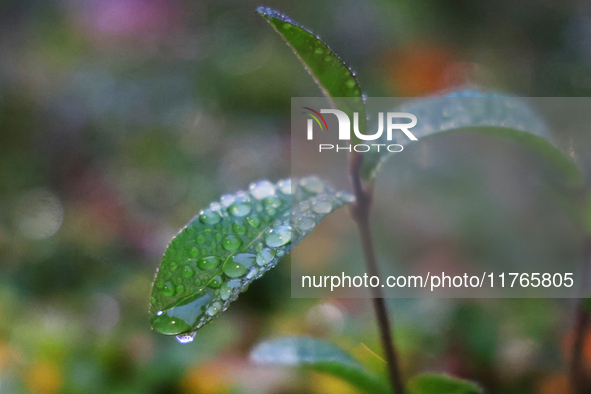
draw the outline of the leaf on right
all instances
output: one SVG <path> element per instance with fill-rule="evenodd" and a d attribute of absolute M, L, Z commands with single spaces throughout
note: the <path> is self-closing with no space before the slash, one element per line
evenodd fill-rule
<path fill-rule="evenodd" d="M 417 375 L 410 379 L 407 385 L 406 394 L 482 394 L 483 390 L 476 384 L 472 382 L 452 377 L 445 374 L 436 374 L 426 373 Z"/>
<path fill-rule="evenodd" d="M 456 133 L 464 133 L 481 134 L 513 142 L 535 152 L 562 172 L 568 184 L 574 186 L 581 186 L 583 177 L 579 168 L 569 155 L 561 151 L 554 142 L 545 122 L 522 98 L 481 93 L 477 91 L 470 90 L 451 93 L 446 96 L 435 96 L 413 100 L 397 108 L 395 112 L 407 112 L 416 116 L 418 123 L 411 131 L 420 141 L 441 135 Z M 362 170 L 363 176 L 367 179 L 374 179 L 382 164 L 392 155 L 383 149 L 379 151 L 371 151 L 366 154 Z M 399 135 L 393 134 L 393 138 L 398 144 L 407 145 L 411 142 L 398 130 Z M 386 133 L 375 143 L 388 143 Z"/>

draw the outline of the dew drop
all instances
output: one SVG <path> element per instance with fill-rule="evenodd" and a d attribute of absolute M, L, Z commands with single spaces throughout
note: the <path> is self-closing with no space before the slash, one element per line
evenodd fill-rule
<path fill-rule="evenodd" d="M 256 257 L 256 262 L 259 266 L 263 266 L 271 262 L 275 256 L 276 254 L 274 250 L 269 248 L 265 248 L 259 252 Z"/>
<path fill-rule="evenodd" d="M 256 277 L 259 272 L 259 268 L 256 267 L 252 267 L 254 268 L 251 268 L 245 278 L 247 281 L 250 280 L 251 280 Z"/>
<path fill-rule="evenodd" d="M 220 200 L 221 204 L 226 207 L 230 206 L 235 200 L 235 196 L 234 196 L 230 194 L 225 194 L 227 195 L 223 195 Z"/>
<path fill-rule="evenodd" d="M 256 215 L 251 215 L 247 217 L 246 220 L 249 225 L 254 228 L 258 228 L 260 226 L 261 222 L 260 218 Z"/>
<path fill-rule="evenodd" d="M 238 254 L 232 257 L 232 261 L 235 263 L 238 263 L 248 268 L 252 267 L 255 263 L 256 257 L 256 255 L 248 253 L 241 253 L 243 254 Z"/>
<path fill-rule="evenodd" d="M 207 256 L 209 257 L 205 257 L 198 260 L 198 267 L 203 270 L 208 270 L 217 268 L 221 262 L 220 258 L 216 256 Z"/>
<path fill-rule="evenodd" d="M 232 215 L 236 217 L 241 217 L 245 216 L 249 213 L 250 213 L 251 209 L 250 205 L 246 203 L 234 203 L 228 208 L 228 212 Z"/>
<path fill-rule="evenodd" d="M 166 282 L 164 285 L 164 286 L 161 291 L 164 296 L 168 297 L 172 297 L 175 293 L 176 292 L 174 284 L 173 284 L 170 282 Z"/>
<path fill-rule="evenodd" d="M 183 267 L 183 269 L 182 273 L 184 277 L 189 278 L 193 276 L 194 272 L 193 268 L 187 265 Z"/>
<path fill-rule="evenodd" d="M 220 289 L 220 295 L 221 299 L 225 301 L 229 299 L 233 293 L 235 289 L 240 287 L 241 285 L 241 281 L 237 279 L 233 279 L 223 284 Z"/>
<path fill-rule="evenodd" d="M 188 333 L 177 335 L 176 337 L 178 341 L 182 344 L 190 343 L 193 342 L 196 332 L 190 332 L 192 333 Z"/>
<path fill-rule="evenodd" d="M 307 217 L 301 217 L 296 223 L 297 228 L 301 231 L 307 231 L 313 229 L 315 225 L 315 222 L 313 218 Z"/>
<path fill-rule="evenodd" d="M 233 223 L 232 226 L 233 231 L 238 234 L 241 235 L 247 234 L 246 233 L 246 226 L 243 225 L 238 223 Z"/>
<path fill-rule="evenodd" d="M 275 196 L 269 196 L 271 197 L 267 197 L 263 200 L 263 204 L 268 208 L 278 208 L 282 205 L 283 201 L 279 198 Z"/>
<path fill-rule="evenodd" d="M 180 284 L 179 283 L 176 287 L 177 294 L 178 293 L 180 294 L 184 293 L 185 289 L 184 285 Z"/>
<path fill-rule="evenodd" d="M 213 288 L 220 288 L 223 282 L 222 278 L 219 276 L 217 276 L 213 278 L 208 282 L 207 286 Z"/>
<path fill-rule="evenodd" d="M 210 209 L 206 209 L 201 212 L 199 216 L 199 221 L 204 224 L 211 225 L 213 225 L 219 223 L 222 217 L 218 214 L 220 213 L 215 212 Z"/>
<path fill-rule="evenodd" d="M 316 194 L 321 192 L 324 190 L 324 186 L 323 182 L 317 177 L 315 176 L 311 176 L 309 177 L 305 177 L 300 180 L 300 184 L 304 189 L 310 193 L 312 193 Z"/>
<path fill-rule="evenodd" d="M 231 278 L 239 278 L 245 275 L 247 271 L 247 269 L 244 265 L 231 261 L 229 261 L 224 264 L 223 269 L 224 274 Z"/>
<path fill-rule="evenodd" d="M 292 184 L 291 179 L 283 179 L 285 180 L 280 180 L 277 185 L 282 193 L 286 195 L 291 195 L 292 193 Z"/>
<path fill-rule="evenodd" d="M 288 244 L 291 242 L 291 236 L 292 234 L 291 227 L 287 226 L 280 226 L 271 230 L 267 236 L 265 241 L 268 247 L 274 248 Z"/>
<path fill-rule="evenodd" d="M 349 79 L 345 82 L 347 83 L 345 83 L 348 88 L 352 88 L 355 87 L 356 83 L 356 81 L 352 78 Z"/>
<path fill-rule="evenodd" d="M 229 251 L 232 251 L 237 249 L 241 246 L 242 242 L 241 239 L 233 235 L 227 235 L 223 238 L 222 242 L 223 248 Z"/>
<path fill-rule="evenodd" d="M 355 201 L 355 197 L 353 194 L 345 192 L 339 192 L 336 194 L 337 198 L 338 198 L 345 202 L 350 203 L 354 202 Z"/>
<path fill-rule="evenodd" d="M 195 257 L 199 255 L 199 251 L 198 248 L 194 247 L 192 247 L 189 252 L 189 254 L 193 257 Z"/>
<path fill-rule="evenodd" d="M 258 200 L 260 200 L 268 196 L 275 194 L 275 187 L 270 181 L 266 180 L 262 180 L 249 185 L 249 190 L 252 196 Z"/>
<path fill-rule="evenodd" d="M 292 25 L 288 23 L 284 23 L 283 26 L 284 29 L 287 30 L 291 29 Z"/>
<path fill-rule="evenodd" d="M 213 316 L 220 312 L 221 308 L 221 303 L 219 302 L 214 302 L 208 307 L 206 312 L 209 316 Z"/>
<path fill-rule="evenodd" d="M 332 205 L 331 202 L 324 200 L 320 200 L 313 203 L 312 208 L 313 211 L 320 214 L 325 214 L 330 213 L 332 209 Z"/>
<path fill-rule="evenodd" d="M 324 52 L 322 48 L 318 47 L 315 50 L 315 54 L 319 54 L 319 55 L 323 53 Z"/>

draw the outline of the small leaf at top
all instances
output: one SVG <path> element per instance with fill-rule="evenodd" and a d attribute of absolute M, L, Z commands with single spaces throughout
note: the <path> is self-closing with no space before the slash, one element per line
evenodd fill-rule
<path fill-rule="evenodd" d="M 305 368 L 339 377 L 365 392 L 375 394 L 382 394 L 391 393 L 387 380 L 370 371 L 349 355 L 331 343 L 307 337 L 286 337 L 261 342 L 251 352 L 250 357 L 252 361 L 259 365 L 270 366 L 289 366 Z"/>
<path fill-rule="evenodd" d="M 169 244 L 157 273 L 152 290 L 150 317 L 152 328 L 165 335 L 177 335 L 180 342 L 191 342 L 195 331 L 224 311 L 250 283 L 275 266 L 280 258 L 312 231 L 323 218 L 341 206 L 354 201 L 354 197 L 349 193 L 337 191 L 314 175 L 298 179 L 286 179 L 274 184 L 266 180 L 251 184 L 249 190 L 225 195 L 198 214 Z"/>
<path fill-rule="evenodd" d="M 418 374 L 408 381 L 406 393 L 409 394 L 480 394 L 484 392 L 478 385 L 472 382 L 456 378 L 443 374 Z"/>
<path fill-rule="evenodd" d="M 411 132 L 420 140 L 446 134 L 462 132 L 488 135 L 516 143 L 536 152 L 562 172 L 570 185 L 577 186 L 582 183 L 582 175 L 578 167 L 568 155 L 560 151 L 554 143 L 545 122 L 520 98 L 503 96 L 496 94 L 486 94 L 476 91 L 468 90 L 450 93 L 446 96 L 438 96 L 419 99 L 397 108 L 395 112 L 407 112 L 416 115 L 418 122 Z M 373 151 L 366 153 L 362 171 L 364 178 L 374 179 L 382 163 L 392 155 L 382 148 L 379 152 Z M 411 141 L 398 130 L 398 135 L 392 135 L 398 144 L 406 145 Z M 386 133 L 375 143 L 388 143 Z"/>
<path fill-rule="evenodd" d="M 343 111 L 348 114 L 352 121 L 354 112 L 359 113 L 359 125 L 361 133 L 365 132 L 366 112 L 361 89 L 353 71 L 349 69 L 341 59 L 318 37 L 288 17 L 274 10 L 264 7 L 259 7 L 256 12 L 267 20 L 280 36 L 284 39 L 304 65 L 307 70 L 321 89 L 324 95 L 330 100 L 333 107 Z M 358 100 L 338 100 L 342 98 L 350 98 L 352 97 Z"/>

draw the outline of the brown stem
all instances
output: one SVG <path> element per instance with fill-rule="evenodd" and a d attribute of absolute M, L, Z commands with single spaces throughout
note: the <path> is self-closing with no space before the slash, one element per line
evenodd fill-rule
<path fill-rule="evenodd" d="M 575 327 L 570 369 L 570 375 L 571 385 L 573 393 L 578 394 L 588 393 L 588 385 L 585 371 L 583 367 L 583 348 L 586 335 L 590 321 L 588 312 L 584 309 L 583 302 L 585 300 L 579 300 L 579 306 L 577 312 Z"/>
<path fill-rule="evenodd" d="M 570 371 L 570 376 L 571 386 L 573 393 L 578 394 L 588 393 L 591 388 L 583 362 L 583 350 L 587 333 L 591 322 L 591 316 L 587 310 L 586 299 L 579 299 L 577 308 L 574 332 L 574 337 L 572 345 Z M 583 271 L 581 277 L 588 278 L 591 270 L 591 237 L 587 237 L 583 246 Z M 583 295 L 587 294 L 589 290 L 589 283 L 584 282 L 581 291 Z"/>
<path fill-rule="evenodd" d="M 380 277 L 379 268 L 376 260 L 369 220 L 369 216 L 372 199 L 371 191 L 366 190 L 363 185 L 360 175 L 360 169 L 363 162 L 363 154 L 355 153 L 350 156 L 350 163 L 349 172 L 354 193 L 356 197 L 356 202 L 351 210 L 352 216 L 357 225 L 362 245 L 366 267 L 370 276 L 375 276 Z M 391 327 L 388 312 L 381 287 L 371 287 L 374 310 L 375 311 L 382 344 L 385 354 L 391 383 L 395 394 L 404 394 L 404 385 L 400 371 L 397 352 L 393 342 L 392 334 L 393 330 Z"/>

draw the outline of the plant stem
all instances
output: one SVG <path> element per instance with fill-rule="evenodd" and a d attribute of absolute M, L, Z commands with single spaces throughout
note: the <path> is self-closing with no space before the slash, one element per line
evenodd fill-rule
<path fill-rule="evenodd" d="M 583 349 L 591 321 L 591 317 L 585 305 L 585 299 L 579 299 L 577 308 L 574 332 L 574 337 L 572 345 L 570 372 L 571 387 L 574 393 L 579 394 L 588 393 L 590 388 L 590 384 L 588 380 L 586 371 L 583 364 Z M 583 246 L 583 269 L 582 278 L 588 278 L 591 270 L 591 237 L 587 237 Z M 583 283 L 582 293 L 586 295 L 589 290 L 589 283 Z"/>
<path fill-rule="evenodd" d="M 349 172 L 354 193 L 356 197 L 356 202 L 351 211 L 353 219 L 356 223 L 360 235 L 366 267 L 370 276 L 375 276 L 380 277 L 379 268 L 376 260 L 372 236 L 370 226 L 369 216 L 372 199 L 371 191 L 366 190 L 363 185 L 360 175 L 360 169 L 363 162 L 363 155 L 359 153 L 355 153 L 350 156 Z M 389 316 L 385 301 L 381 287 L 371 287 L 374 308 L 380 333 L 382 345 L 386 357 L 390 380 L 395 394 L 404 394 L 404 385 L 400 371 L 397 352 L 393 342 L 392 334 L 393 330 L 390 324 Z"/>
<path fill-rule="evenodd" d="M 584 300 L 580 299 L 578 308 L 575 325 L 570 370 L 570 374 L 571 386 L 574 393 L 579 394 L 587 393 L 587 383 L 586 374 L 583 368 L 583 348 L 590 321 L 588 312 L 584 308 Z"/>

